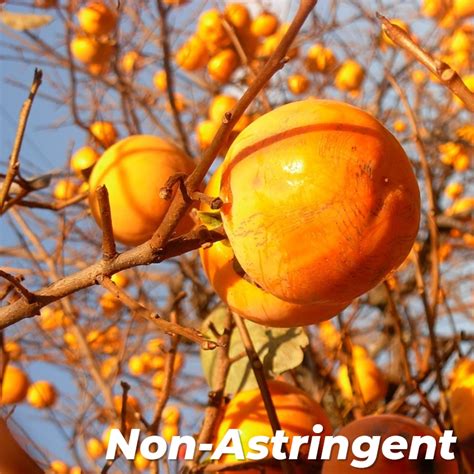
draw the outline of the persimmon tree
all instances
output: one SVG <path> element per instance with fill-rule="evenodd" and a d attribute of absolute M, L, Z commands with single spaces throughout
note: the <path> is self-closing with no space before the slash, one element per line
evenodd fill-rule
<path fill-rule="evenodd" d="M 350 0 L 283 2 L 241 2 L 172 1 L 90 2 L 54 0 L 10 1 L 0 6 L 2 63 L 29 73 L 18 78 L 5 67 L 3 88 L 26 100 L 8 115 L 20 115 L 1 159 L 0 228 L 6 243 L 0 247 L 1 415 L 29 453 L 17 455 L 30 466 L 31 456 L 42 470 L 55 473 L 124 472 L 230 472 L 321 472 L 322 462 L 232 462 L 213 463 L 199 452 L 190 460 L 150 462 L 141 455 L 128 462 L 119 451 L 114 460 L 104 460 L 110 428 L 117 427 L 126 437 L 132 428 L 140 428 L 143 436 L 160 433 L 168 442 L 177 434 L 193 434 L 198 443 L 213 443 L 232 422 L 223 414 L 232 412 L 231 398 L 259 405 L 257 425 L 238 420 L 255 434 L 287 426 L 292 414 L 280 404 L 286 394 L 316 404 L 335 430 L 372 415 L 401 415 L 414 419 L 428 431 L 453 428 L 459 439 L 455 456 L 459 472 L 473 471 L 474 420 L 468 408 L 474 403 L 473 362 L 474 251 L 473 124 L 474 98 L 472 4 L 468 1 L 424 1 L 422 5 Z M 255 141 L 285 125 L 285 117 L 266 122 L 260 117 L 287 103 L 313 98 L 354 104 L 379 121 L 398 140 L 409 159 L 421 193 L 421 219 L 418 234 L 406 260 L 355 300 L 350 290 L 359 287 L 362 269 L 345 282 L 348 298 L 322 309 L 280 299 L 264 288 L 237 262 L 224 229 L 226 223 L 219 165 L 243 129 L 256 126 Z M 50 129 L 48 153 L 58 170 L 41 161 L 30 146 L 37 114 Z M 303 220 L 291 222 L 290 212 L 275 217 L 297 227 L 294 252 L 324 244 L 312 240 Z M 59 431 L 62 442 L 48 443 L 32 433 L 39 421 L 43 432 Z M 173 166 L 155 160 L 164 150 L 173 157 Z M 319 271 L 323 275 L 332 273 L 336 253 Z M 65 149 L 54 145 L 59 133 L 73 144 Z M 376 256 L 380 262 L 391 260 L 390 248 Z M 223 262 L 228 265 L 226 274 L 215 271 Z M 156 189 L 141 186 L 156 178 Z M 105 164 L 123 160 L 113 171 Z M 264 306 L 267 321 L 257 313 Z M 328 174 L 326 187 L 336 184 Z"/>

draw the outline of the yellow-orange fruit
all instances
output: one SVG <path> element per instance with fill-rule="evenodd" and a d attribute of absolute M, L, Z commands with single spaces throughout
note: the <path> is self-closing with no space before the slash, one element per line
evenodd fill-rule
<path fill-rule="evenodd" d="M 89 3 L 79 11 L 77 17 L 82 30 L 86 33 L 90 35 L 100 36 L 112 32 L 116 25 L 117 19 L 116 13 L 109 8 L 105 3 L 98 1 L 93 1 Z"/>
<path fill-rule="evenodd" d="M 79 35 L 73 38 L 70 45 L 72 55 L 79 61 L 86 64 L 103 64 L 108 62 L 112 56 L 114 51 L 113 45 L 107 42 L 99 41 L 92 37 Z"/>
<path fill-rule="evenodd" d="M 129 371 L 131 375 L 138 376 L 143 375 L 146 371 L 147 373 L 148 368 L 146 364 L 141 358 L 141 357 L 137 355 L 134 355 L 130 357 L 128 365 Z"/>
<path fill-rule="evenodd" d="M 100 458 L 104 455 L 105 451 L 105 448 L 101 440 L 100 440 L 96 438 L 91 438 L 87 440 L 86 445 L 86 450 L 88 454 L 91 459 L 96 460 Z"/>
<path fill-rule="evenodd" d="M 143 67 L 143 59 L 141 55 L 137 52 L 132 50 L 125 53 L 122 58 L 120 64 L 123 71 L 127 74 L 131 74 Z"/>
<path fill-rule="evenodd" d="M 406 258 L 415 240 L 420 220 L 420 201 L 418 185 L 409 161 L 398 141 L 374 117 L 360 109 L 344 103 L 335 101 L 309 99 L 282 106 L 264 115 L 245 128 L 233 143 L 224 159 L 220 194 L 223 204 L 221 211 L 224 227 L 237 261 L 250 278 L 268 292 L 289 302 L 302 303 L 343 304 L 371 289 Z"/>
<path fill-rule="evenodd" d="M 165 185 L 168 178 L 179 172 L 189 174 L 194 168 L 193 161 L 175 146 L 158 137 L 147 135 L 135 135 L 122 140 L 106 150 L 94 168 L 90 178 L 90 194 L 89 198 L 92 213 L 98 224 L 101 224 L 97 200 L 96 189 L 99 185 L 106 185 L 109 195 L 114 235 L 117 240 L 128 245 L 138 245 L 149 239 L 162 221 L 171 201 L 160 198 L 160 189 Z M 191 224 L 188 215 L 182 222 L 181 230 L 186 230 Z"/>
<path fill-rule="evenodd" d="M 50 465 L 50 468 L 52 472 L 52 474 L 69 474 L 69 466 L 64 462 L 60 460 L 53 460 Z"/>
<path fill-rule="evenodd" d="M 109 316 L 113 314 L 118 311 L 121 307 L 121 301 L 113 293 L 108 292 L 100 296 L 99 303 L 105 315 Z"/>
<path fill-rule="evenodd" d="M 387 391 L 387 384 L 382 373 L 375 363 L 364 350 L 362 351 L 358 350 L 359 346 L 355 346 L 353 349 L 352 365 L 353 364 L 355 378 L 354 383 L 358 384 L 358 388 L 351 385 L 348 373 L 348 368 L 345 364 L 340 367 L 337 376 L 337 382 L 343 396 L 347 400 L 353 400 L 353 395 L 359 388 L 364 404 L 371 404 L 384 399 Z"/>
<path fill-rule="evenodd" d="M 273 380 L 268 380 L 268 386 L 275 409 L 282 428 L 290 439 L 287 446 L 291 450 L 292 438 L 296 436 L 314 435 L 313 428 L 314 424 L 321 424 L 323 428 L 322 438 L 332 432 L 331 425 L 325 412 L 316 401 L 312 399 L 303 391 L 287 383 Z M 274 436 L 264 405 L 260 390 L 256 389 L 238 392 L 227 406 L 217 432 L 215 446 L 221 441 L 229 429 L 239 429 L 245 458 L 249 452 L 248 443 L 250 438 L 257 436 Z M 218 462 L 229 463 L 236 462 L 235 456 L 231 454 L 225 454 Z"/>
<path fill-rule="evenodd" d="M 100 155 L 95 149 L 89 146 L 84 146 L 76 151 L 73 155 L 71 159 L 70 164 L 71 169 L 75 172 L 78 177 L 82 177 L 84 171 L 90 169 L 98 160 Z"/>
<path fill-rule="evenodd" d="M 175 58 L 176 63 L 183 69 L 187 71 L 193 71 L 202 67 L 208 62 L 208 52 L 205 44 L 202 39 L 196 36 L 191 36 L 178 50 L 176 53 Z"/>
<path fill-rule="evenodd" d="M 313 44 L 309 49 L 306 56 L 305 61 L 305 65 L 308 70 L 312 72 L 319 72 L 324 73 L 328 72 L 333 69 L 336 63 L 336 60 L 332 51 L 320 44 Z"/>
<path fill-rule="evenodd" d="M 452 12 L 454 16 L 458 18 L 469 17 L 474 16 L 474 3 L 470 0 L 452 0 Z"/>
<path fill-rule="evenodd" d="M 179 432 L 179 427 L 175 424 L 165 424 L 162 429 L 161 434 L 161 435 L 169 444 L 171 441 L 173 436 L 178 436 Z"/>
<path fill-rule="evenodd" d="M 166 92 L 167 90 L 167 78 L 166 73 L 164 70 L 160 70 L 155 73 L 153 77 L 153 84 L 158 91 L 162 92 Z"/>
<path fill-rule="evenodd" d="M 7 365 L 3 377 L 0 396 L 0 405 L 13 404 L 23 401 L 27 394 L 29 383 L 27 375 L 19 368 L 11 365 Z"/>
<path fill-rule="evenodd" d="M 251 24 L 251 32 L 256 36 L 262 36 L 266 37 L 271 35 L 276 32 L 279 25 L 279 21 L 275 15 L 269 12 L 263 12 L 254 19 Z"/>
<path fill-rule="evenodd" d="M 217 82 L 224 83 L 228 82 L 232 74 L 237 67 L 239 62 L 238 55 L 233 49 L 228 48 L 219 52 L 210 59 L 207 66 L 207 70 L 210 77 Z"/>
<path fill-rule="evenodd" d="M 205 120 L 198 123 L 196 127 L 196 135 L 200 148 L 203 149 L 207 148 L 211 143 L 219 128 L 220 124 L 211 120 Z"/>
<path fill-rule="evenodd" d="M 147 342 L 146 347 L 147 351 L 151 354 L 163 354 L 165 346 L 165 343 L 163 339 L 159 338 L 154 338 L 152 339 L 151 339 Z"/>
<path fill-rule="evenodd" d="M 225 28 L 221 14 L 217 9 L 211 9 L 202 13 L 198 19 L 197 30 L 197 34 L 205 43 L 209 43 L 218 48 L 225 48 L 231 44 L 231 40 Z"/>
<path fill-rule="evenodd" d="M 102 121 L 96 121 L 91 124 L 89 128 L 90 132 L 94 139 L 98 141 L 103 147 L 107 148 L 114 144 L 117 139 L 118 135 L 114 125 L 110 122 Z"/>
<path fill-rule="evenodd" d="M 225 6 L 224 13 L 225 19 L 238 31 L 243 29 L 247 27 L 250 23 L 250 15 L 249 11 L 246 6 L 240 3 L 229 3 Z"/>
<path fill-rule="evenodd" d="M 450 385 L 450 389 L 453 389 L 456 385 L 461 384 L 471 375 L 474 375 L 474 360 L 466 357 L 462 357 L 464 358 L 459 359 L 453 369 L 449 376 Z"/>
<path fill-rule="evenodd" d="M 396 132 L 403 133 L 406 129 L 406 124 L 403 120 L 399 119 L 398 119 L 394 122 L 393 127 Z"/>
<path fill-rule="evenodd" d="M 56 184 L 53 193 L 54 198 L 58 200 L 68 200 L 72 198 L 77 194 L 78 188 L 78 184 L 74 182 L 69 179 L 60 179 Z"/>
<path fill-rule="evenodd" d="M 137 453 L 133 462 L 135 467 L 138 471 L 146 471 L 149 467 L 151 463 L 151 461 L 145 458 L 141 453 L 142 452 L 137 452 Z"/>
<path fill-rule="evenodd" d="M 218 95 L 213 98 L 209 107 L 208 114 L 210 119 L 215 122 L 221 123 L 223 119 L 226 112 L 230 112 L 237 103 L 237 99 L 231 96 L 225 95 Z"/>
<path fill-rule="evenodd" d="M 20 358 L 23 352 L 20 344 L 16 341 L 6 341 L 4 344 L 4 349 L 6 353 L 8 353 L 10 360 L 16 360 Z"/>
<path fill-rule="evenodd" d="M 165 407 L 163 411 L 162 416 L 163 423 L 171 425 L 177 425 L 179 424 L 180 416 L 180 411 L 178 407 L 173 405 L 169 405 Z"/>
<path fill-rule="evenodd" d="M 335 79 L 335 84 L 337 88 L 343 91 L 357 91 L 360 87 L 365 76 L 365 71 L 356 61 L 352 60 L 346 60 L 341 66 L 338 70 Z"/>
<path fill-rule="evenodd" d="M 349 464 L 357 459 L 350 448 L 347 459 L 337 460 L 337 449 L 334 449 L 330 460 L 324 461 L 323 465 L 322 474 L 348 474 L 359 470 L 368 474 L 424 474 L 428 473 L 445 474 L 458 474 L 457 460 L 448 461 L 443 459 L 440 454 L 440 444 L 437 443 L 435 456 L 434 460 L 421 459 L 424 450 L 420 450 L 420 459 L 408 460 L 408 452 L 403 450 L 404 458 L 399 460 L 390 460 L 380 453 L 372 466 L 363 469 L 357 469 Z M 403 436 L 406 440 L 409 447 L 413 436 L 430 436 L 438 440 L 439 436 L 434 430 L 410 418 L 399 415 L 373 415 L 356 420 L 343 427 L 337 434 L 347 438 L 350 446 L 358 436 L 380 436 L 380 446 L 389 436 Z"/>
<path fill-rule="evenodd" d="M 302 94 L 302 93 L 306 92 L 310 84 L 309 79 L 305 76 L 301 74 L 295 74 L 289 76 L 287 80 L 288 87 L 291 92 L 296 95 Z"/>
<path fill-rule="evenodd" d="M 457 182 L 452 182 L 447 185 L 444 190 L 444 194 L 449 198 L 453 200 L 457 199 L 463 192 L 464 191 L 464 187 L 461 183 Z"/>
<path fill-rule="evenodd" d="M 211 247 L 205 248 L 201 247 L 199 251 L 202 265 L 209 281 L 220 298 L 235 312 L 245 318 L 264 325 L 275 327 L 290 327 L 307 325 L 316 323 L 332 317 L 345 308 L 350 302 L 344 302 L 339 305 L 312 304 L 306 305 L 291 303 L 278 298 L 254 284 L 239 274 L 234 262 L 234 254 L 228 240 L 214 243 Z M 205 191 L 207 195 L 214 197 L 218 196 L 221 183 L 222 165 L 214 173 Z M 209 207 L 204 204 L 200 208 L 205 211 L 210 211 Z"/>
<path fill-rule="evenodd" d="M 41 409 L 51 407 L 56 401 L 57 397 L 57 393 L 55 388 L 50 382 L 46 381 L 39 381 L 30 385 L 29 389 L 28 387 L 27 398 L 29 404 L 36 408 Z"/>

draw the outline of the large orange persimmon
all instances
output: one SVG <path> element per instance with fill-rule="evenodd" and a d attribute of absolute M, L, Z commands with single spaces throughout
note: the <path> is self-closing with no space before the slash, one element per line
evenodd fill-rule
<path fill-rule="evenodd" d="M 323 426 L 323 431 L 321 435 L 321 444 L 325 436 L 331 434 L 332 428 L 329 420 L 325 412 L 317 402 L 309 397 L 306 393 L 296 387 L 285 382 L 269 380 L 268 386 L 275 409 L 282 429 L 290 439 L 287 447 L 289 452 L 291 448 L 292 438 L 296 436 L 314 436 L 313 427 L 317 423 Z M 248 444 L 250 439 L 255 436 L 267 436 L 271 438 L 274 434 L 266 411 L 260 389 L 247 390 L 237 393 L 226 408 L 218 428 L 214 446 L 218 446 L 229 429 L 239 429 L 244 455 L 246 459 L 250 451 Z M 222 463 L 234 463 L 238 460 L 231 454 L 226 454 L 217 462 Z M 303 460 L 307 454 L 308 445 L 301 447 L 300 455 Z M 238 472 L 250 474 L 262 472 L 256 468 Z M 278 469 L 268 467 L 265 472 L 272 473 L 282 472 Z M 270 456 L 272 447 L 268 445 Z"/>
<path fill-rule="evenodd" d="M 279 107 L 254 121 L 240 133 L 231 146 L 224 160 L 220 196 L 224 203 L 221 209 L 224 228 L 239 264 L 250 278 L 268 292 L 289 302 L 299 303 L 342 304 L 368 291 L 405 260 L 414 242 L 418 230 L 420 215 L 420 197 L 416 179 L 407 156 L 394 136 L 373 117 L 359 108 L 337 101 L 309 99 Z"/>
<path fill-rule="evenodd" d="M 346 460 L 337 460 L 337 449 L 333 450 L 331 460 L 324 461 L 322 474 L 347 474 L 361 471 L 368 474 L 424 474 L 428 473 L 439 474 L 458 474 L 457 460 L 450 461 L 444 460 L 440 455 L 439 435 L 432 429 L 408 417 L 389 414 L 391 415 L 378 415 L 368 416 L 354 421 L 343 427 L 336 435 L 347 437 L 350 447 L 355 439 L 360 436 L 380 436 L 380 450 L 373 465 L 362 469 L 358 469 L 350 465 L 353 460 L 357 459 L 350 450 Z M 422 445 L 420 449 L 421 454 L 418 459 L 411 460 L 407 459 L 411 442 L 413 436 L 427 436 L 434 437 L 437 442 L 436 452 L 433 460 L 421 459 L 426 448 Z M 397 448 L 395 452 L 401 452 L 405 455 L 401 460 L 390 460 L 383 456 L 381 450 L 382 444 L 389 436 L 401 436 L 406 439 L 408 448 L 402 452 Z"/>
<path fill-rule="evenodd" d="M 331 318 L 346 307 L 350 302 L 343 302 L 337 305 L 325 304 L 296 304 L 285 301 L 273 295 L 239 275 L 234 258 L 234 253 L 228 241 L 215 242 L 211 247 L 200 249 L 201 261 L 206 274 L 212 286 L 221 299 L 235 312 L 245 318 L 264 325 L 274 327 L 292 327 L 313 324 Z M 222 164 L 215 172 L 211 178 L 205 192 L 212 197 L 216 197 L 219 193 L 222 171 Z M 210 210 L 208 206 L 203 204 L 200 209 L 206 212 Z"/>
<path fill-rule="evenodd" d="M 101 222 L 97 199 L 96 188 L 100 185 L 105 185 L 108 191 L 111 210 L 113 230 L 115 238 L 122 243 L 129 245 L 138 245 L 149 239 L 162 221 L 171 202 L 160 198 L 160 190 L 165 184 L 169 177 L 179 172 L 188 174 L 192 172 L 194 165 L 191 159 L 175 146 L 161 138 L 149 135 L 134 135 L 119 141 L 105 151 L 94 167 L 89 180 L 90 190 L 90 207 L 95 220 L 100 224 Z M 185 216 L 176 230 L 180 232 L 189 229 L 192 224 L 191 217 Z"/>

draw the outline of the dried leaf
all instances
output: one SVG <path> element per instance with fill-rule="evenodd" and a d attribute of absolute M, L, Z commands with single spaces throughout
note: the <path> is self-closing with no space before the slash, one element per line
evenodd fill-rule
<path fill-rule="evenodd" d="M 53 17 L 49 15 L 45 15 L 27 14 L 15 12 L 0 11 L 0 22 L 6 25 L 15 30 L 22 31 L 39 28 L 48 24 L 52 21 Z"/>

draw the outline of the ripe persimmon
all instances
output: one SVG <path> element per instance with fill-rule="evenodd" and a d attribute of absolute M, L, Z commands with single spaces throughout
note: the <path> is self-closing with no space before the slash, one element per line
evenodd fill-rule
<path fill-rule="evenodd" d="M 234 311 L 242 317 L 267 326 L 276 327 L 292 327 L 313 324 L 331 318 L 346 307 L 350 302 L 344 302 L 338 305 L 314 304 L 306 305 L 291 303 L 278 298 L 242 276 L 237 268 L 233 251 L 228 241 L 215 242 L 211 247 L 199 249 L 202 264 L 205 272 L 213 288 L 223 301 Z M 215 172 L 211 178 L 205 192 L 212 197 L 216 197 L 219 193 L 222 171 L 222 164 Z M 210 210 L 208 206 L 204 204 L 200 207 L 204 211 Z"/>
<path fill-rule="evenodd" d="M 0 405 L 13 404 L 23 401 L 26 396 L 28 390 L 29 382 L 27 375 L 18 367 L 11 365 L 7 365 L 3 375 L 3 378 L 1 386 L 0 401 Z"/>
<path fill-rule="evenodd" d="M 392 134 L 370 114 L 348 104 L 336 101 L 310 99 L 282 106 L 264 115 L 245 128 L 234 141 L 223 162 L 222 178 L 219 197 L 224 201 L 221 211 L 224 228 L 237 261 L 250 279 L 271 294 L 286 301 L 302 304 L 312 303 L 341 305 L 373 288 L 391 271 L 402 263 L 410 251 L 418 231 L 420 216 L 420 197 L 416 178 L 404 150 Z"/>
<path fill-rule="evenodd" d="M 101 222 L 97 199 L 96 189 L 100 185 L 105 185 L 108 191 L 111 210 L 113 230 L 115 238 L 122 243 L 129 245 L 138 245 L 149 239 L 162 221 L 170 204 L 170 200 L 165 200 L 160 197 L 160 189 L 165 185 L 168 178 L 179 172 L 188 174 L 193 171 L 194 165 L 191 159 L 175 146 L 161 138 L 149 135 L 134 135 L 121 140 L 106 150 L 95 166 L 90 177 L 90 205 L 93 216 L 100 226 Z M 178 232 L 188 229 L 191 225 L 191 217 L 185 217 L 178 228 Z"/>
<path fill-rule="evenodd" d="M 30 385 L 28 389 L 27 395 L 27 399 L 30 405 L 38 409 L 41 409 L 51 407 L 56 401 L 57 397 L 57 393 L 55 388 L 50 382 L 46 381 L 38 381 Z"/>
<path fill-rule="evenodd" d="M 430 436 L 438 440 L 439 436 L 434 430 L 406 416 L 387 414 L 369 416 L 356 420 L 343 427 L 337 434 L 347 438 L 350 446 L 358 436 L 380 436 L 380 446 L 389 436 L 401 436 L 406 439 L 409 447 L 413 436 Z M 438 442 L 434 460 L 421 459 L 422 454 L 418 459 L 408 460 L 408 451 L 403 451 L 404 457 L 399 460 L 389 460 L 380 452 L 372 466 L 364 468 L 363 472 L 370 474 L 424 474 L 430 472 L 438 474 L 458 474 L 457 460 L 447 461 L 440 456 L 440 446 Z M 350 465 L 356 457 L 349 448 L 347 459 L 337 459 L 337 450 L 333 450 L 332 457 L 323 463 L 322 474 L 341 474 L 352 473 L 359 470 Z M 422 447 L 420 453 L 424 452 Z"/>
<path fill-rule="evenodd" d="M 89 35 L 93 35 L 98 36 L 108 34 L 114 30 L 117 20 L 117 14 L 109 8 L 104 2 L 98 1 L 91 1 L 79 11 L 77 17 L 82 30 Z"/>
<path fill-rule="evenodd" d="M 273 380 L 267 380 L 268 386 L 275 409 L 282 429 L 289 438 L 288 449 L 291 449 L 292 437 L 297 436 L 314 436 L 313 427 L 317 423 L 323 426 L 323 431 L 320 435 L 322 444 L 325 435 L 331 435 L 332 428 L 329 420 L 325 412 L 319 404 L 304 392 L 296 387 L 285 382 Z M 273 436 L 273 431 L 264 404 L 260 389 L 256 389 L 238 392 L 226 407 L 219 425 L 214 446 L 217 446 L 227 433 L 229 429 L 239 429 L 244 455 L 246 458 L 249 451 L 248 443 L 253 436 Z M 231 463 L 238 461 L 232 454 L 226 454 L 218 462 L 223 463 Z M 301 449 L 300 453 L 304 459 L 305 446 Z M 251 470 L 250 472 L 260 472 Z"/>

